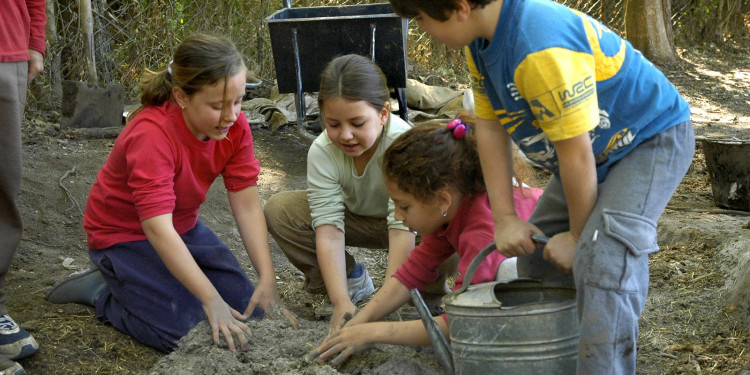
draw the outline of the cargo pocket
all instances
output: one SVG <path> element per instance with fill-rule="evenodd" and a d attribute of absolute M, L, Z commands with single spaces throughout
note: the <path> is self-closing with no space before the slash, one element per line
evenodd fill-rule
<path fill-rule="evenodd" d="M 587 284 L 597 286 L 604 289 L 626 292 L 636 292 L 648 285 L 648 254 L 658 251 L 658 246 L 656 242 L 656 224 L 648 218 L 628 212 L 612 210 L 603 210 L 604 233 L 598 233 L 597 239 L 591 243 L 592 248 L 585 278 Z"/>

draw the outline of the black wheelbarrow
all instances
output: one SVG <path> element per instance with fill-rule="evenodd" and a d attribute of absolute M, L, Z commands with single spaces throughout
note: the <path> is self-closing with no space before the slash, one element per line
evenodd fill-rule
<path fill-rule="evenodd" d="M 405 90 L 407 77 L 406 68 L 406 55 L 408 20 L 400 17 L 394 13 L 389 3 L 342 6 L 301 7 L 292 8 L 289 0 L 284 0 L 285 7 L 265 18 L 269 28 L 279 93 L 294 93 L 297 117 L 297 127 L 300 134 L 306 141 L 311 142 L 316 137 L 307 131 L 304 92 L 318 92 L 320 87 L 320 76 L 327 63 L 337 56 L 354 53 L 370 57 L 381 69 L 386 77 L 389 88 L 393 89 L 399 105 L 399 115 L 407 121 L 407 107 Z"/>

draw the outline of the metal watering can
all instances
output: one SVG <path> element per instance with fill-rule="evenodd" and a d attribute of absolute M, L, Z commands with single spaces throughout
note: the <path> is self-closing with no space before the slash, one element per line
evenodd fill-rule
<path fill-rule="evenodd" d="M 462 288 L 448 294 L 443 299 L 448 317 L 451 343 L 450 347 L 430 313 L 417 289 L 409 291 L 446 374 L 575 374 L 576 368 L 579 329 L 574 286 L 565 284 L 545 282 L 531 279 L 518 279 L 507 282 L 490 282 L 474 285 L 470 283 L 479 264 L 497 247 L 492 242 L 474 258 L 467 270 Z M 548 238 L 533 234 L 532 239 L 538 243 L 546 243 Z"/>

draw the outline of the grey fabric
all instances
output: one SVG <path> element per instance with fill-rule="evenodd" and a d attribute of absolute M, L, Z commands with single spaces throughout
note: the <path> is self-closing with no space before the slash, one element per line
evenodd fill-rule
<path fill-rule="evenodd" d="M 641 144 L 611 168 L 605 181 L 599 184 L 597 202 L 578 241 L 573 268 L 574 283 L 577 289 L 577 304 L 581 330 L 577 374 L 635 374 L 638 321 L 646 302 L 649 280 L 648 254 L 658 251 L 656 223 L 691 163 L 695 145 L 692 123 L 685 122 L 666 130 Z M 568 230 L 567 206 L 559 178 L 553 177 L 548 184 L 530 220 L 549 236 Z M 529 256 L 518 258 L 518 276 L 571 282 L 570 276 L 564 275 L 543 259 L 541 249 Z"/>
<path fill-rule="evenodd" d="M 21 122 L 26 102 L 28 61 L 0 63 L 0 161 L 0 220 L 0 315 L 7 314 L 6 297 L 4 286 L 5 278 L 22 235 L 22 221 L 17 203 L 17 197 L 20 191 L 22 166 Z"/>

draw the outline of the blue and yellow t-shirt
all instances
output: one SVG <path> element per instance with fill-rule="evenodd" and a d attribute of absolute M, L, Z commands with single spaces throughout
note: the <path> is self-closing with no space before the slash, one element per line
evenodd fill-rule
<path fill-rule="evenodd" d="M 472 78 L 476 113 L 479 118 L 498 119 L 527 157 L 552 172 L 559 173 L 558 161 L 552 142 L 571 138 L 589 132 L 596 157 L 598 180 L 603 181 L 610 166 L 643 141 L 674 125 L 688 120 L 690 116 L 688 104 L 663 74 L 628 42 L 589 16 L 548 0 L 506 0 L 492 41 L 477 39 L 467 47 L 467 59 Z"/>

